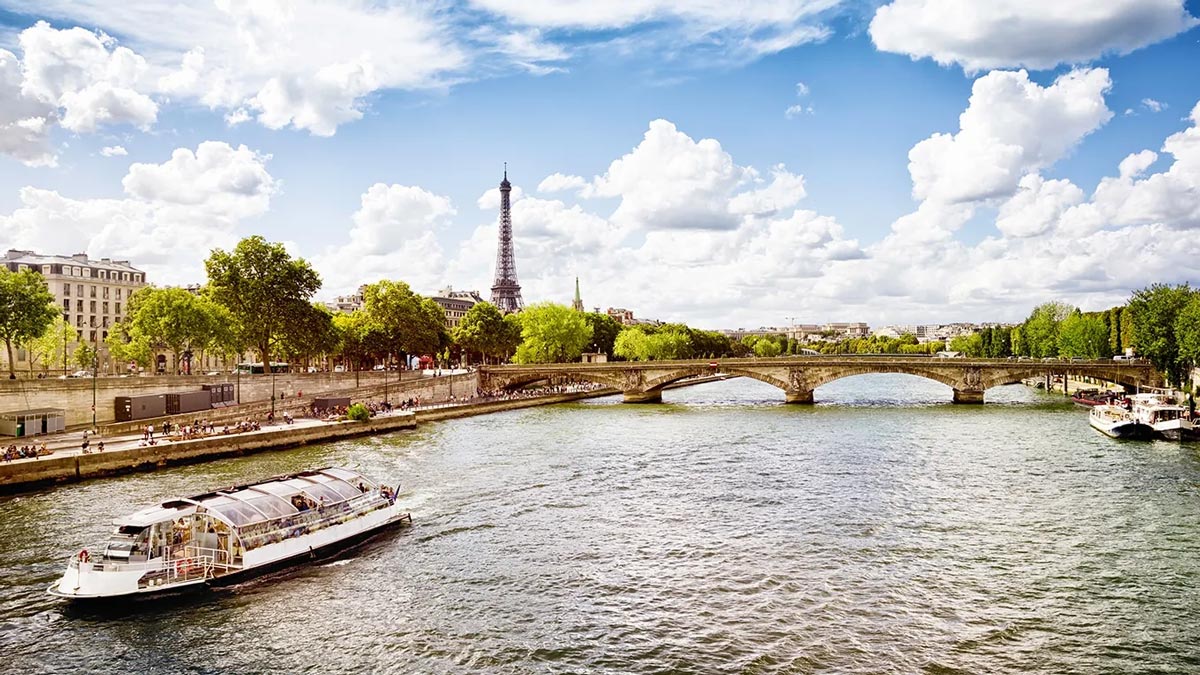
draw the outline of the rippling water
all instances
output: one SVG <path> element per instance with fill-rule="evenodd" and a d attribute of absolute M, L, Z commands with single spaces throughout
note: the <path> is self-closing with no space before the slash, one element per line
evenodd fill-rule
<path fill-rule="evenodd" d="M 1196 446 L 1113 441 L 1089 429 L 1085 413 L 1057 397 L 1016 386 L 991 389 L 986 406 L 952 406 L 948 387 L 915 378 L 883 375 L 845 379 L 817 389 L 818 406 L 782 406 L 782 391 L 741 379 L 668 392 L 663 405 L 627 406 L 612 398 L 435 424 L 410 432 L 86 483 L 0 500 L 0 671 L 24 673 L 411 672 L 784 672 L 1077 673 L 1180 672 L 1200 670 L 1200 456 Z M 357 466 L 382 479 L 402 481 L 416 526 L 343 558 L 197 597 L 101 614 L 65 606 L 44 593 L 72 552 L 105 536 L 111 519 L 163 498 L 327 463 Z"/>

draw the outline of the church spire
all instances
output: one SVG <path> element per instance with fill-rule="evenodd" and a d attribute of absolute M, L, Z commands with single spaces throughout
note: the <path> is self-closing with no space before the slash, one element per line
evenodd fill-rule
<path fill-rule="evenodd" d="M 583 312 L 584 308 L 580 293 L 579 278 L 577 276 L 575 282 L 575 293 L 573 303 L 574 310 Z"/>

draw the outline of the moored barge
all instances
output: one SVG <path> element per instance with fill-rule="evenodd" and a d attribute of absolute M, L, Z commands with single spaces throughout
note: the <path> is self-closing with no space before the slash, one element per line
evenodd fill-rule
<path fill-rule="evenodd" d="M 362 542 L 390 527 L 411 524 L 411 516 L 395 503 L 395 490 L 348 468 L 330 467 L 267 479 L 191 497 L 170 500 L 117 520 L 107 545 L 73 555 L 62 577 L 47 590 L 52 595 L 76 600 L 158 595 L 238 582 L 270 570 L 329 555 Z"/>

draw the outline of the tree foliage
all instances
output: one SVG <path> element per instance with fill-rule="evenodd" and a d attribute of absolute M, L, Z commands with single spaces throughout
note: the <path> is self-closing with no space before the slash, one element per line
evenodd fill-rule
<path fill-rule="evenodd" d="M 592 312 L 584 315 L 592 329 L 592 348 L 597 352 L 606 354 L 610 358 L 615 357 L 615 343 L 618 336 L 622 331 L 622 325 L 606 313 Z"/>
<path fill-rule="evenodd" d="M 1055 356 L 1059 354 L 1058 341 L 1059 324 L 1075 309 L 1063 302 L 1048 302 L 1035 307 L 1021 327 L 1022 349 L 1024 354 L 1036 358 Z"/>
<path fill-rule="evenodd" d="M 292 258 L 281 243 L 271 243 L 256 235 L 241 240 L 231 253 L 215 248 L 205 262 L 212 299 L 229 310 L 241 330 L 243 341 L 257 349 L 264 364 L 270 361 L 271 348 L 282 339 L 294 321 L 311 313 L 310 297 L 321 287 L 320 277 L 306 260 Z"/>
<path fill-rule="evenodd" d="M 445 327 L 445 314 L 441 307 L 431 300 L 415 294 L 405 282 L 384 280 L 363 287 L 365 317 L 367 321 L 368 334 L 377 332 L 376 338 L 382 340 L 386 353 L 401 352 L 412 354 L 435 354 L 449 345 L 449 337 Z"/>
<path fill-rule="evenodd" d="M 1094 315 L 1085 315 L 1076 310 L 1061 322 L 1058 333 L 1058 355 L 1065 357 L 1078 357 L 1090 359 L 1106 358 L 1111 356 L 1109 341 L 1109 332 L 1105 327 L 1103 320 Z"/>
<path fill-rule="evenodd" d="M 134 352 L 142 350 L 143 341 L 153 348 L 164 348 L 173 352 L 175 361 L 172 368 L 177 372 L 185 352 L 206 350 L 230 339 L 228 333 L 231 321 L 228 310 L 210 300 L 207 296 L 195 294 L 185 289 L 145 287 L 135 292 L 128 302 L 126 322 L 129 328 L 125 332 L 126 344 L 135 344 Z M 140 361 L 136 355 L 126 360 Z"/>
<path fill-rule="evenodd" d="M 1132 320 L 1132 331 L 1133 345 L 1138 354 L 1147 358 L 1173 382 L 1183 382 L 1185 369 L 1180 357 L 1179 344 L 1177 340 L 1176 319 L 1197 293 L 1186 284 L 1176 286 L 1154 284 L 1133 294 L 1128 306 Z"/>
<path fill-rule="evenodd" d="M 150 341 L 147 337 L 133 330 L 129 324 L 123 321 L 116 324 L 111 328 L 105 340 L 109 353 L 115 361 L 125 364 L 135 364 L 144 368 L 149 368 L 153 360 L 154 351 Z"/>
<path fill-rule="evenodd" d="M 12 348 L 14 343 L 21 345 L 34 338 L 42 336 L 60 313 L 42 275 L 30 270 L 14 272 L 0 266 L 0 338 L 6 343 L 10 379 L 15 377 L 15 367 Z"/>
<path fill-rule="evenodd" d="M 55 366 L 62 366 L 65 371 L 66 358 L 73 346 L 77 343 L 79 333 L 59 314 L 43 335 L 30 339 L 26 346 L 29 354 L 29 366 L 31 372 L 36 362 L 45 371 Z"/>
<path fill-rule="evenodd" d="M 1175 334 L 1179 352 L 1179 360 L 1188 368 L 1196 367 L 1200 362 L 1200 292 L 1193 295 L 1179 313 L 1175 325 Z"/>
<path fill-rule="evenodd" d="M 452 333 L 452 340 L 465 350 L 478 354 L 486 361 L 488 357 L 503 359 L 513 352 L 520 342 L 520 328 L 518 324 L 505 321 L 505 316 L 494 304 L 483 302 L 470 307 Z"/>
<path fill-rule="evenodd" d="M 592 329 L 584 314 L 564 305 L 546 302 L 532 305 L 517 315 L 521 328 L 522 341 L 517 349 L 515 359 L 519 363 L 558 363 L 575 361 L 579 359 L 585 347 L 591 345 Z"/>

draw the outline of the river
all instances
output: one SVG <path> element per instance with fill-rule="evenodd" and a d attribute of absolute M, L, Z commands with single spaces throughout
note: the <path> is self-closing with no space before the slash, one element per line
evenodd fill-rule
<path fill-rule="evenodd" d="M 377 672 L 604 673 L 834 672 L 839 673 L 1067 673 L 1196 672 L 1200 665 L 1200 456 L 1197 446 L 1113 441 L 1089 428 L 1085 412 L 1058 396 L 1015 385 L 989 390 L 985 406 L 951 406 L 949 387 L 905 375 L 875 375 L 844 379 L 819 388 L 815 406 L 783 406 L 783 392 L 752 380 L 733 380 L 666 392 L 663 405 L 622 405 L 617 397 L 431 424 L 414 431 L 94 481 L 0 499 L 0 671 L 16 673 L 373 673 Z M 111 519 L 161 499 L 330 463 L 353 466 L 390 482 L 400 479 L 415 527 L 369 544 L 352 555 L 179 601 L 140 603 L 103 613 L 67 606 L 44 593 L 73 551 L 105 538 Z"/>

